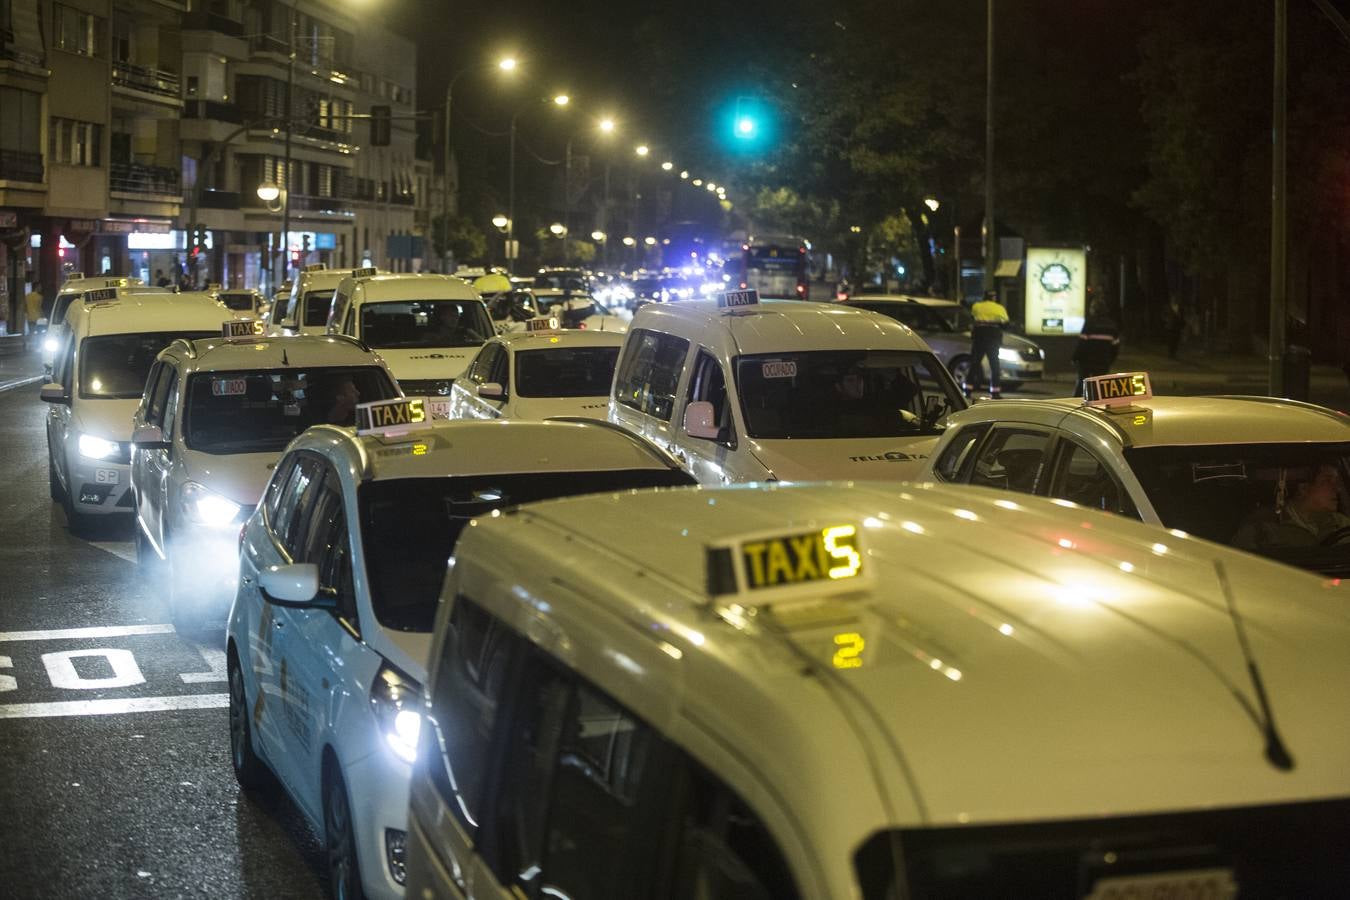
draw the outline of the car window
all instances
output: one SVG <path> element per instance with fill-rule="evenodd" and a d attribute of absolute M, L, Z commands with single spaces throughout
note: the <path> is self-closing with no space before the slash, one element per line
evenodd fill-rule
<path fill-rule="evenodd" d="M 298 561 L 314 563 L 319 569 L 320 594 L 336 600 L 338 613 L 355 626 L 357 617 L 352 579 L 351 557 L 345 511 L 340 485 L 335 473 L 328 469 L 313 503 L 308 532 Z"/>
<path fill-rule="evenodd" d="M 621 369 L 615 381 L 615 398 L 618 402 L 665 421 L 669 421 L 673 411 L 675 393 L 689 348 L 689 340 L 644 329 L 638 329 L 630 334 Z"/>
<path fill-rule="evenodd" d="M 731 405 L 728 401 L 725 372 L 714 356 L 705 350 L 700 350 L 692 369 L 687 402 L 704 401 L 712 403 L 714 414 L 714 422 L 720 427 L 716 442 L 731 445 L 735 442 L 731 410 Z"/>
<path fill-rule="evenodd" d="M 162 420 L 164 402 L 167 396 L 169 381 L 165 374 L 173 367 L 166 363 L 156 363 L 147 379 L 146 390 L 143 400 L 144 422 L 159 425 Z"/>
<path fill-rule="evenodd" d="M 1095 454 L 1076 442 L 1066 441 L 1062 445 L 1050 491 L 1051 496 L 1071 501 L 1083 506 L 1138 518 L 1138 514 L 1128 495 L 1109 469 Z"/>
<path fill-rule="evenodd" d="M 934 467 L 935 474 L 942 480 L 952 482 L 959 481 L 973 448 L 989 427 L 988 422 L 961 428 L 943 450 Z"/>
<path fill-rule="evenodd" d="M 178 372 L 170 366 L 164 379 L 168 385 L 168 393 L 164 400 L 162 432 L 165 440 L 172 440 L 177 418 L 179 394 L 180 394 Z"/>
<path fill-rule="evenodd" d="M 1042 469 L 1050 437 L 1049 433 L 1040 430 L 1004 427 L 993 428 L 988 438 L 979 448 L 969 483 L 1034 494 Z"/>
<path fill-rule="evenodd" d="M 308 291 L 304 298 L 304 317 L 303 326 L 314 327 L 326 326 L 331 312 L 334 289 Z"/>
<path fill-rule="evenodd" d="M 491 754 L 508 673 L 519 646 L 518 639 L 500 621 L 463 596 L 455 599 L 435 675 L 428 728 L 423 731 L 421 752 L 433 784 L 462 826 L 473 836 L 480 825 L 485 784 L 493 758 Z"/>
<path fill-rule="evenodd" d="M 609 391 L 619 351 L 617 346 L 601 347 L 562 347 L 550 349 L 522 350 L 514 354 L 515 370 L 515 393 L 523 397 L 605 397 Z"/>
<path fill-rule="evenodd" d="M 928 330 L 929 324 L 926 320 L 923 307 L 918 304 L 904 303 L 859 303 L 855 306 L 890 317 L 918 331 Z"/>
<path fill-rule="evenodd" d="M 279 504 L 286 491 L 288 480 L 294 475 L 299 455 L 293 455 L 282 460 L 268 485 L 265 507 L 269 522 L 275 529 Z"/>
<path fill-rule="evenodd" d="M 308 518 L 322 481 L 322 465 L 319 459 L 306 453 L 300 454 L 294 471 L 288 479 L 277 507 L 277 512 L 272 524 L 274 533 L 293 560 L 297 559 L 309 526 Z"/>
<path fill-rule="evenodd" d="M 427 299 L 423 300 L 368 302 L 360 307 L 360 328 L 362 339 L 372 348 L 418 348 L 479 346 L 495 334 L 495 327 L 480 300 Z"/>
<path fill-rule="evenodd" d="M 150 332 L 143 333 L 104 335 L 85 339 L 80 347 L 79 374 L 81 399 L 137 399 L 143 396 L 149 372 L 158 354 L 175 340 L 181 338 L 192 339 L 219 336 L 219 332 Z"/>

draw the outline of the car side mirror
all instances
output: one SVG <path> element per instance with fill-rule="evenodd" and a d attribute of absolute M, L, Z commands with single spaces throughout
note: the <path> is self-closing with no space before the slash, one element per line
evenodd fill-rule
<path fill-rule="evenodd" d="M 720 434 L 720 429 L 716 423 L 715 409 L 709 401 L 695 401 L 688 404 L 685 410 L 683 423 L 685 432 L 693 437 L 711 440 L 716 440 Z"/>
<path fill-rule="evenodd" d="M 40 390 L 40 399 L 45 402 L 70 405 L 71 400 L 65 389 L 62 385 L 53 382 L 43 385 Z"/>
<path fill-rule="evenodd" d="M 335 602 L 332 598 L 319 596 L 318 566 L 309 562 L 296 564 L 268 566 L 259 573 L 259 586 L 265 600 L 275 605 L 291 608 L 304 608 L 327 609 L 335 608 Z"/>
<path fill-rule="evenodd" d="M 161 425 L 141 422 L 134 426 L 131 443 L 138 449 L 151 450 L 170 449 L 170 443 L 166 440 Z"/>
<path fill-rule="evenodd" d="M 502 385 L 494 382 L 487 382 L 479 385 L 477 389 L 478 396 L 487 399 L 502 399 L 505 393 Z"/>

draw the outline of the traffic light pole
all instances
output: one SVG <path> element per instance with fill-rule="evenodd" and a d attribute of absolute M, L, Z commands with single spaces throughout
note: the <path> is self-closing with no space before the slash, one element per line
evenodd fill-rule
<path fill-rule="evenodd" d="M 289 24 L 288 80 L 285 107 L 285 118 L 286 122 L 282 187 L 283 210 L 282 215 L 281 246 L 281 264 L 282 278 L 278 281 L 274 280 L 273 285 L 274 290 L 284 281 L 289 265 L 289 244 L 291 161 L 292 154 L 294 74 L 295 70 L 297 29 L 295 8 L 291 6 Z"/>

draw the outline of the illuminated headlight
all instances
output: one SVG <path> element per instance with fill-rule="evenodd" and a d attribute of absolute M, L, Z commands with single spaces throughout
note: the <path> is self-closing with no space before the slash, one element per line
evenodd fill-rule
<path fill-rule="evenodd" d="M 422 699 L 420 685 L 387 664 L 380 669 L 373 682 L 370 695 L 372 707 L 385 744 L 394 754 L 405 762 L 412 763 L 416 758 L 422 718 L 421 711 Z"/>
<path fill-rule="evenodd" d="M 202 525 L 218 527 L 230 524 L 235 520 L 241 509 L 240 505 L 211 491 L 200 484 L 189 482 L 184 485 L 182 494 L 183 506 L 189 520 Z"/>
<path fill-rule="evenodd" d="M 999 349 L 998 357 L 1001 361 L 1012 362 L 1016 362 L 1020 361 L 1020 354 L 1013 348 L 1004 347 Z"/>
<path fill-rule="evenodd" d="M 118 443 L 101 438 L 86 434 L 80 434 L 78 441 L 78 447 L 80 455 L 90 459 L 99 460 L 105 459 L 117 453 L 119 448 Z"/>
<path fill-rule="evenodd" d="M 58 347 L 58 341 L 53 337 L 46 337 L 43 342 L 43 348 L 46 353 L 54 354 Z"/>

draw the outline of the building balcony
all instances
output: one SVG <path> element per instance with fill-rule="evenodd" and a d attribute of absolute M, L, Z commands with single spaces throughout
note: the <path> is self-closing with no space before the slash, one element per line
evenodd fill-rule
<path fill-rule="evenodd" d="M 120 87 L 164 98 L 180 105 L 180 77 L 178 73 L 170 72 L 123 61 L 115 61 L 111 68 L 111 81 L 114 87 Z"/>
<path fill-rule="evenodd" d="M 109 189 L 114 194 L 125 194 L 164 197 L 181 198 L 182 194 L 180 172 L 176 169 L 138 164 L 113 162 L 110 166 L 109 179 Z"/>
<path fill-rule="evenodd" d="M 42 184 L 44 180 L 44 170 L 42 154 L 38 152 L 32 152 L 9 150 L 0 150 L 0 180 Z"/>
<path fill-rule="evenodd" d="M 44 67 L 44 59 L 41 54 L 27 51 L 12 44 L 13 36 L 0 35 L 0 61 L 11 61 L 34 67 Z"/>
<path fill-rule="evenodd" d="M 290 199 L 290 206 L 293 211 L 324 213 L 337 216 L 349 217 L 354 215 L 351 202 L 346 199 L 335 197 L 325 197 L 298 195 L 292 195 Z"/>
<path fill-rule="evenodd" d="M 183 28 L 218 32 L 233 37 L 242 37 L 245 33 L 243 23 L 216 12 L 208 10 L 193 11 L 184 16 L 183 23 Z"/>
<path fill-rule="evenodd" d="M 237 105 L 218 101 L 190 99 L 185 101 L 182 118 L 187 119 L 200 119 L 220 121 L 236 124 L 242 124 L 244 120 L 244 115 Z"/>

